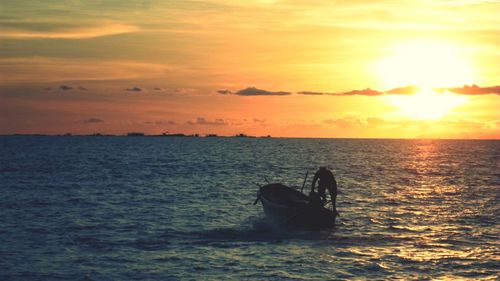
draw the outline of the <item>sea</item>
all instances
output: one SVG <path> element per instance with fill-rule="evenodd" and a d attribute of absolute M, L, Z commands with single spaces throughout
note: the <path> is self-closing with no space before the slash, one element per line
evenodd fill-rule
<path fill-rule="evenodd" d="M 271 138 L 76 136 L 1 136 L 0 142 L 0 280 L 398 280 L 498 280 L 500 270 L 500 140 L 318 139 Z M 283 229 L 267 221 L 260 203 L 254 204 L 258 188 L 264 184 L 278 182 L 300 189 L 308 172 L 304 192 L 310 189 L 313 174 L 321 166 L 327 166 L 334 172 L 339 188 L 337 207 L 339 214 L 335 228 L 317 231 Z"/>

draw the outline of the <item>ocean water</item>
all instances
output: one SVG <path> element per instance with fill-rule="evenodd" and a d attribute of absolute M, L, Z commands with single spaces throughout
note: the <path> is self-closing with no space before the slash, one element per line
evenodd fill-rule
<path fill-rule="evenodd" d="M 0 280 L 286 280 L 399 279 L 412 280 L 447 279 L 498 280 L 500 265 L 500 141 L 399 140 L 314 139 L 197 138 L 155 137 L 77 137 L 7 136 L 0 138 Z M 258 186 L 270 181 L 300 187 L 306 171 L 312 173 L 321 165 L 330 165 L 339 183 L 338 209 L 340 216 L 334 229 L 319 231 L 288 231 L 274 228 L 265 222 L 261 204 L 253 205 Z"/>

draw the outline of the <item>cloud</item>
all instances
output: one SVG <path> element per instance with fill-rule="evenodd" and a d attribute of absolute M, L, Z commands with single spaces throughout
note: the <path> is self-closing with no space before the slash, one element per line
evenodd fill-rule
<path fill-rule="evenodd" d="M 228 125 L 228 123 L 223 119 L 215 119 L 214 121 L 210 121 L 202 117 L 198 117 L 195 121 L 188 121 L 187 123 L 190 125 L 198 125 L 217 126 L 221 126 Z"/>
<path fill-rule="evenodd" d="M 409 95 L 418 93 L 420 90 L 420 88 L 416 86 L 406 86 L 404 87 L 400 87 L 388 90 L 389 91 L 385 91 L 385 93 L 390 94 L 394 94 Z"/>
<path fill-rule="evenodd" d="M 51 30 L 37 30 L 28 27 L 22 28 L 19 26 L 11 25 L 10 27 L 7 25 L 0 28 L 0 38 L 29 39 L 36 39 L 40 38 L 47 39 L 86 39 L 107 36 L 128 33 L 140 31 L 138 27 L 132 25 L 117 23 L 105 23 L 99 26 L 79 27 L 70 26 L 63 28 L 54 28 Z"/>
<path fill-rule="evenodd" d="M 233 92 L 227 89 L 219 89 L 221 90 L 217 90 L 216 92 L 223 95 L 228 95 L 233 93 Z"/>
<path fill-rule="evenodd" d="M 443 92 L 448 91 L 456 94 L 471 95 L 486 95 L 491 94 L 500 95 L 500 86 L 485 87 L 481 87 L 476 85 L 469 86 L 467 85 L 462 86 L 464 87 L 458 88 L 445 88 L 435 89 L 439 92 Z"/>
<path fill-rule="evenodd" d="M 252 120 L 254 124 L 265 127 L 269 127 L 270 125 L 270 123 L 269 125 L 266 119 L 254 118 Z"/>
<path fill-rule="evenodd" d="M 359 127 L 363 125 L 363 121 L 357 118 L 347 117 L 346 118 L 332 119 L 323 120 L 323 123 L 329 125 L 335 125 L 341 128 Z"/>
<path fill-rule="evenodd" d="M 359 90 L 354 90 L 346 92 L 340 93 L 336 93 L 331 95 L 338 96 L 352 96 L 356 95 L 369 96 L 380 96 L 384 94 L 384 93 L 379 91 L 370 89 L 371 88 L 365 88 L 367 89 Z"/>
<path fill-rule="evenodd" d="M 85 91 L 89 90 L 85 87 L 81 86 L 76 87 L 68 85 L 61 85 L 60 84 L 59 89 L 63 91 L 67 91 L 76 89 L 81 91 Z M 52 87 L 47 87 L 43 89 L 47 91 L 51 91 L 52 89 Z"/>
<path fill-rule="evenodd" d="M 190 94 L 194 93 L 198 91 L 198 89 L 194 88 L 174 88 L 166 87 L 168 88 L 159 87 L 156 87 L 152 88 L 152 90 L 153 92 L 162 93 L 170 95 L 181 94 Z M 147 90 L 145 89 L 143 88 L 143 90 Z"/>
<path fill-rule="evenodd" d="M 89 119 L 83 120 L 83 123 L 104 123 L 104 120 L 97 118 L 87 118 Z"/>
<path fill-rule="evenodd" d="M 378 117 L 370 116 L 372 117 L 350 116 L 345 116 L 340 118 L 334 119 L 327 119 L 322 121 L 323 124 L 329 126 L 336 126 L 340 128 L 374 128 L 378 127 L 393 128 L 398 128 L 407 125 L 413 121 L 406 119 L 401 119 L 394 121 L 389 120 Z"/>
<path fill-rule="evenodd" d="M 275 92 L 264 90 L 253 87 L 250 87 L 239 91 L 235 93 L 235 95 L 246 96 L 280 96 L 291 95 L 291 93 L 289 92 L 285 92 L 281 91 Z"/>
<path fill-rule="evenodd" d="M 346 92 L 333 93 L 329 92 L 324 92 L 304 91 L 295 93 L 301 95 L 320 96 L 324 95 L 333 96 L 352 96 L 356 95 L 369 96 L 396 95 L 411 95 L 416 94 L 422 89 L 416 86 L 411 85 L 409 86 L 399 87 L 395 88 L 385 91 L 380 91 L 367 88 L 363 90 L 354 90 Z M 500 86 L 484 87 L 480 87 L 476 85 L 470 86 L 466 85 L 462 87 L 452 88 L 440 88 L 434 89 L 436 92 L 441 93 L 448 91 L 449 92 L 457 94 L 470 95 L 486 95 L 491 94 L 500 95 Z"/>
<path fill-rule="evenodd" d="M 266 119 L 252 118 L 254 119 L 252 119 L 254 123 L 261 123 L 261 124 L 266 122 Z M 245 119 L 244 119 L 245 121 L 247 120 Z"/>
<path fill-rule="evenodd" d="M 168 89 L 171 93 L 176 94 L 191 94 L 195 93 L 199 91 L 199 89 L 193 88 L 183 87 L 179 87 L 181 88 Z"/>
<path fill-rule="evenodd" d="M 326 95 L 330 95 L 331 93 L 318 92 L 308 91 L 300 91 L 302 92 L 297 92 L 297 94 L 302 95 L 309 95 L 313 96 Z"/>
<path fill-rule="evenodd" d="M 41 89 L 44 91 L 52 91 L 57 88 L 63 91 L 75 90 L 76 89 L 82 91 L 88 91 L 88 88 L 81 86 L 76 87 L 68 85 L 61 85 L 58 87 L 45 87 Z"/>
<path fill-rule="evenodd" d="M 143 89 L 139 87 L 135 86 L 133 87 L 124 89 L 126 90 L 124 91 L 135 92 L 139 92 L 143 91 Z"/>
<path fill-rule="evenodd" d="M 325 95 L 332 96 L 352 96 L 356 95 L 369 96 L 377 96 L 384 95 L 384 93 L 380 91 L 369 89 L 371 88 L 365 88 L 367 89 L 359 90 L 354 90 L 346 92 L 340 92 L 336 93 L 328 92 L 324 92 L 304 91 L 298 92 L 296 93 L 300 95 L 319 96 Z"/>
<path fill-rule="evenodd" d="M 172 120 L 169 120 L 165 121 L 155 121 L 155 124 L 158 125 L 174 125 L 178 124 L 174 121 Z"/>
<path fill-rule="evenodd" d="M 355 95 L 372 96 L 379 96 L 387 94 L 406 95 L 412 95 L 418 93 L 421 89 L 416 86 L 411 85 L 409 86 L 400 87 L 384 91 L 373 90 L 369 88 L 362 90 L 354 90 L 346 92 L 339 93 L 317 92 L 304 91 L 296 93 L 303 95 L 320 95 L 343 96 L 351 96 Z M 476 85 L 470 86 L 466 85 L 460 88 L 440 88 L 435 90 L 440 93 L 447 91 L 458 94 L 471 95 L 480 95 L 495 94 L 500 95 L 500 86 L 486 87 L 480 87 Z"/>
<path fill-rule="evenodd" d="M 164 120 L 158 120 L 156 121 L 146 121 L 142 122 L 145 124 L 158 125 L 177 125 L 177 122 L 176 122 L 172 120 L 162 121 Z"/>

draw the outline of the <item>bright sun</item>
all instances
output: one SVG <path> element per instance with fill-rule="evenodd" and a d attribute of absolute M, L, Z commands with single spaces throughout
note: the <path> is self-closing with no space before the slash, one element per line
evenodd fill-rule
<path fill-rule="evenodd" d="M 399 110 L 398 114 L 409 117 L 413 119 L 424 120 L 433 120 L 442 118 L 453 109 L 468 102 L 468 97 L 454 94 L 448 92 L 442 93 L 437 93 L 431 89 L 425 89 L 413 95 L 392 95 L 386 97 L 389 103 L 397 107 Z"/>
<path fill-rule="evenodd" d="M 383 86 L 387 89 L 412 85 L 422 89 L 419 93 L 412 95 L 392 95 L 387 97 L 389 103 L 399 108 L 399 114 L 415 119 L 428 120 L 441 118 L 454 108 L 467 102 L 466 97 L 448 93 L 436 93 L 432 88 L 445 87 L 455 87 L 461 85 L 474 83 L 472 68 L 465 58 L 461 49 L 457 46 L 447 42 L 418 40 L 404 43 L 392 48 L 389 56 L 377 62 L 376 69 Z"/>

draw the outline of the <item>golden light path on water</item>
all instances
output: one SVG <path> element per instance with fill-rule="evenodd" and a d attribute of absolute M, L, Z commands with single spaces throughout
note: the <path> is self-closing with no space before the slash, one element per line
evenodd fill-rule
<path fill-rule="evenodd" d="M 387 205 L 375 199 L 370 203 L 376 206 L 368 212 L 372 226 L 371 231 L 362 234 L 375 236 L 383 234 L 401 242 L 388 242 L 390 248 L 383 242 L 369 247 L 365 245 L 355 246 L 348 250 L 352 253 L 358 254 L 352 260 L 366 259 L 377 263 L 378 269 L 391 271 L 401 267 L 401 263 L 416 266 L 421 263 L 428 264 L 457 266 L 454 262 L 459 261 L 465 265 L 474 263 L 479 260 L 489 262 L 500 262 L 498 251 L 499 244 L 489 244 L 477 243 L 463 236 L 464 231 L 473 237 L 479 238 L 492 233 L 475 228 L 467 223 L 465 218 L 482 216 L 482 213 L 495 198 L 486 201 L 476 197 L 467 190 L 463 183 L 453 178 L 452 170 L 461 168 L 442 154 L 448 149 L 438 142 L 421 140 L 411 155 L 405 155 L 406 170 L 415 176 L 416 180 L 409 181 L 406 186 L 395 187 L 384 190 L 382 199 Z M 338 255 L 325 254 L 321 257 L 327 262 L 334 262 L 339 259 Z M 438 280 L 457 280 L 457 276 L 443 276 Z M 484 278 L 476 277 L 475 280 L 495 280 L 490 276 Z M 420 274 L 414 274 L 411 278 L 422 278 Z M 463 181 L 467 182 L 467 175 L 463 175 Z M 331 239 L 339 239 L 334 233 Z M 359 207 L 354 209 L 362 211 Z"/>

